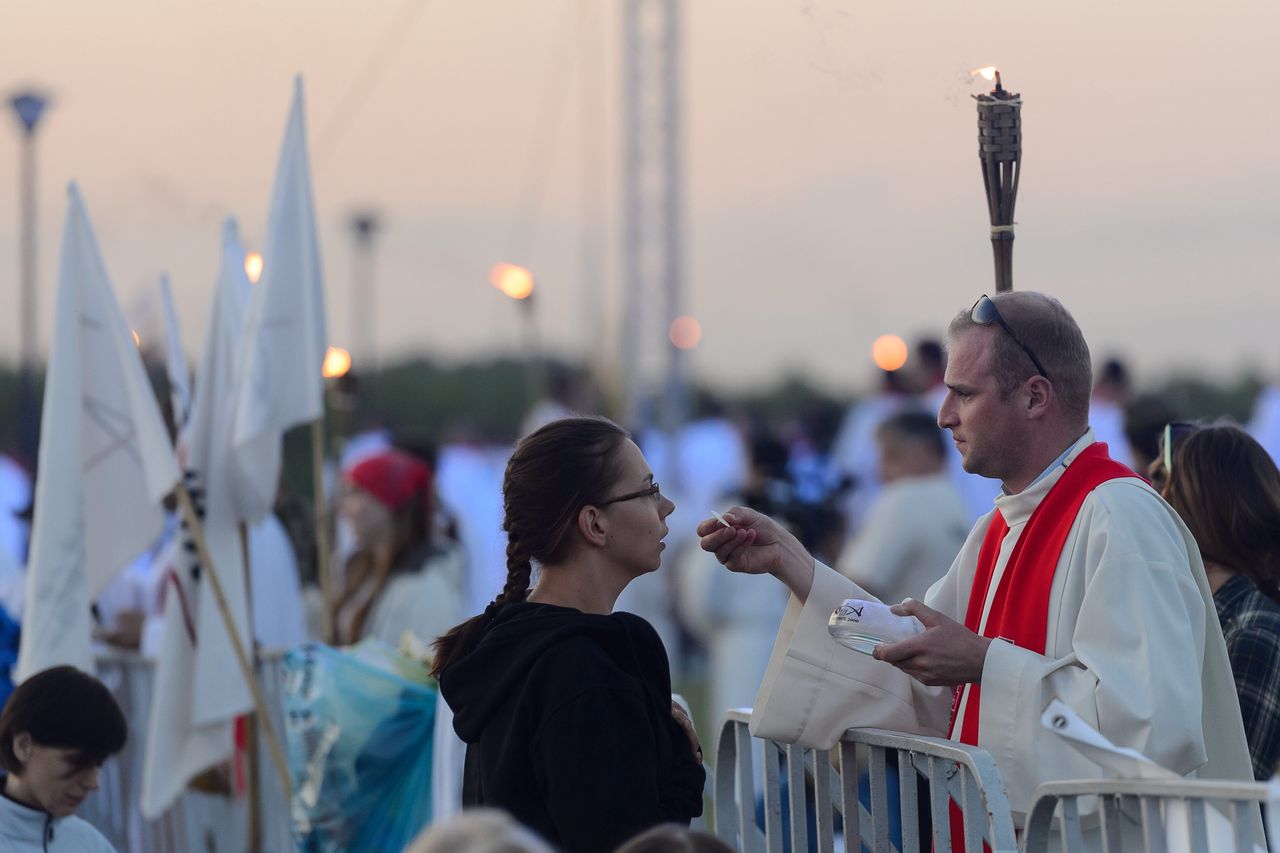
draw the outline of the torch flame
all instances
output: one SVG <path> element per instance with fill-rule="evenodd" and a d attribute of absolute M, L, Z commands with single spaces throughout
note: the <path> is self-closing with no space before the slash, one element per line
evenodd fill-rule
<path fill-rule="evenodd" d="M 327 379 L 343 377 L 350 369 L 352 360 L 349 352 L 344 348 L 330 346 L 327 350 L 322 369 L 322 376 Z"/>
<path fill-rule="evenodd" d="M 997 66 L 988 66 L 971 71 L 971 76 L 980 76 L 990 82 L 995 80 L 998 72 Z"/>

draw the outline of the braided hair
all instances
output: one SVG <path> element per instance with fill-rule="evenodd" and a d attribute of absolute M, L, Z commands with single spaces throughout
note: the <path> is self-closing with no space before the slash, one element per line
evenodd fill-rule
<path fill-rule="evenodd" d="M 581 507 L 606 499 L 607 491 L 619 477 L 617 451 L 629 436 L 621 427 L 602 417 L 574 417 L 551 422 L 519 442 L 506 467 L 503 486 L 504 510 L 503 529 L 509 538 L 506 551 L 507 579 L 501 592 L 480 614 L 462 623 L 434 641 L 435 655 L 432 672 L 437 678 L 453 662 L 470 653 L 504 605 L 525 601 L 529 593 L 534 559 L 540 564 L 555 564 L 565 558 L 573 541 L 571 534 Z"/>

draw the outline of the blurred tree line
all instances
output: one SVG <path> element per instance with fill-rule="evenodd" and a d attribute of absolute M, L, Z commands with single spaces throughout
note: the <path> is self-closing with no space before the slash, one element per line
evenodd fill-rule
<path fill-rule="evenodd" d="M 402 440 L 424 446 L 450 441 L 509 443 L 516 439 L 522 417 L 544 393 L 547 375 L 554 370 L 581 370 L 580 366 L 558 361 L 529 362 L 509 357 L 455 364 L 416 358 L 387 365 L 374 374 L 329 381 L 330 436 L 332 440 L 372 427 L 385 427 Z M 823 412 L 841 411 L 857 398 L 829 394 L 799 374 L 790 374 L 765 387 L 738 394 L 714 393 L 722 405 L 761 424 L 775 426 Z M 1181 376 L 1135 390 L 1163 394 L 1189 419 L 1226 417 L 1246 422 L 1263 382 L 1255 373 L 1244 373 L 1225 383 L 1192 376 Z M 13 365 L 0 364 L 0 448 L 11 453 L 15 447 L 17 416 L 17 372 Z M 308 430 L 298 429 L 286 441 L 287 477 L 305 494 L 310 490 L 310 455 Z M 167 401 L 168 390 L 162 366 L 152 364 L 151 373 L 158 394 Z M 711 386 L 694 385 L 694 395 L 712 393 Z M 43 378 L 37 379 L 41 394 Z"/>

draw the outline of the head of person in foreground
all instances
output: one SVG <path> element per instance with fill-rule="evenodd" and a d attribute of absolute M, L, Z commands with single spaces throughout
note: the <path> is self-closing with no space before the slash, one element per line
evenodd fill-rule
<path fill-rule="evenodd" d="M 127 725 L 122 710 L 109 690 L 97 679 L 70 666 L 57 666 L 35 674 L 18 686 L 0 714 L 0 765 L 5 770 L 4 794 L 13 800 L 56 817 L 70 816 L 98 786 L 99 770 L 106 759 L 122 750 L 127 740 Z"/>

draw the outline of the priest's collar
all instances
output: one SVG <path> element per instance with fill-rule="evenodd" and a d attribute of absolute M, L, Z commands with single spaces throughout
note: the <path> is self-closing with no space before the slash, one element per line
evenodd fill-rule
<path fill-rule="evenodd" d="M 1095 442 L 1091 426 L 1082 435 L 1067 446 L 1065 450 L 1030 483 L 1020 494 L 1028 492 L 1058 469 L 1066 467 L 1069 458 L 1073 458 L 1077 453 Z M 1009 496 L 1013 494 L 1001 483 L 1002 496 Z"/>

